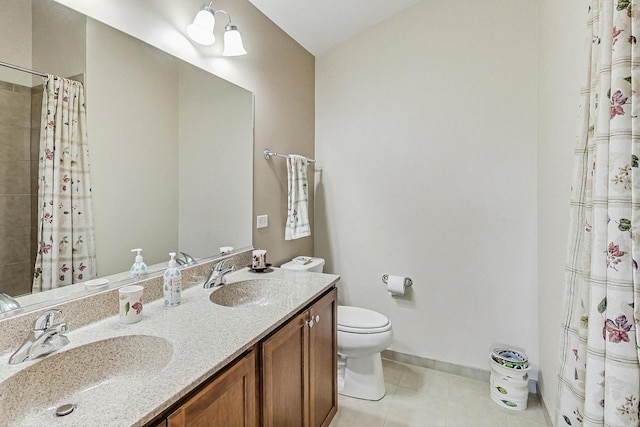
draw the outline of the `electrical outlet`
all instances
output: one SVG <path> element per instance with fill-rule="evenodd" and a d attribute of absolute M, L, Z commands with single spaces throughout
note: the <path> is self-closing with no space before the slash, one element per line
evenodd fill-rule
<path fill-rule="evenodd" d="M 258 215 L 257 218 L 257 228 L 264 228 L 268 227 L 268 215 Z"/>

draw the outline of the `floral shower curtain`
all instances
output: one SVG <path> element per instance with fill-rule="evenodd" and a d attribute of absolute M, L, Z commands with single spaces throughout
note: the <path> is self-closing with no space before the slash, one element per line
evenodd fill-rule
<path fill-rule="evenodd" d="M 589 46 L 586 78 L 581 96 L 581 128 L 574 159 L 574 175 L 571 198 L 571 221 L 566 276 L 566 289 L 556 422 L 556 426 L 639 426 L 640 369 L 638 350 L 638 320 L 640 316 L 640 274 L 638 270 L 640 259 L 640 159 L 640 51 L 636 40 L 640 27 L 640 13 L 629 0 L 590 0 L 588 26 Z"/>
<path fill-rule="evenodd" d="M 34 272 L 33 291 L 38 292 L 87 280 L 95 276 L 95 247 L 91 196 L 84 88 L 80 82 L 50 75 L 45 80 L 43 93 L 39 163 L 38 217 L 38 248 Z"/>

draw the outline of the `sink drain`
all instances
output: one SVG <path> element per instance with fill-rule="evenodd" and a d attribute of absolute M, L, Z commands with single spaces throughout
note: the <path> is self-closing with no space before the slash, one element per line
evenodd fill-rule
<path fill-rule="evenodd" d="M 76 405 L 74 404 L 65 404 L 56 408 L 55 415 L 59 417 L 62 417 L 70 414 L 76 409 Z"/>

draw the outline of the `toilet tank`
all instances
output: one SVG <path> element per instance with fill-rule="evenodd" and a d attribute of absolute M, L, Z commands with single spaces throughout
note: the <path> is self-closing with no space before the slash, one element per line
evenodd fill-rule
<path fill-rule="evenodd" d="M 280 266 L 282 269 L 299 271 L 314 272 L 322 273 L 325 262 L 324 259 L 320 258 L 309 257 L 299 256 L 286 263 Z"/>

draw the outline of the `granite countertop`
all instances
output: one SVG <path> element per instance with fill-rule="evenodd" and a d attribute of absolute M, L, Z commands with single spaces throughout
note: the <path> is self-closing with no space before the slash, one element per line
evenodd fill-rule
<path fill-rule="evenodd" d="M 140 344 L 162 341 L 164 350 L 156 356 L 166 358 L 161 363 L 165 368 L 131 373 L 128 378 L 119 377 L 114 383 L 103 382 L 97 387 L 81 392 L 72 393 L 72 401 L 55 393 L 57 377 L 54 372 L 45 384 L 28 384 L 38 390 L 42 387 L 41 406 L 47 405 L 48 409 L 19 415 L 17 422 L 11 409 L 11 397 L 0 388 L 0 407 L 3 413 L 0 425 L 23 426 L 45 425 L 52 426 L 82 426 L 99 424 L 103 426 L 142 426 L 157 416 L 248 349 L 335 284 L 341 278 L 335 274 L 303 273 L 274 268 L 272 273 L 256 274 L 245 268 L 227 275 L 227 285 L 250 279 L 281 280 L 269 287 L 273 293 L 269 298 L 270 303 L 250 304 L 234 307 L 226 307 L 212 303 L 209 298 L 211 292 L 197 285 L 183 291 L 181 306 L 164 307 L 162 299 L 145 304 L 141 323 L 122 325 L 116 315 L 75 330 L 71 324 L 67 335 L 71 343 L 50 357 L 58 355 L 88 343 L 124 336 L 139 335 L 149 336 L 142 340 L 132 336 L 130 342 Z M 9 365 L 8 360 L 11 353 L 0 355 L 0 381 L 6 380 L 41 361 Z M 54 417 L 54 408 L 65 403 L 75 403 L 78 408 L 67 417 Z M 90 366 L 91 360 L 70 361 Z M 46 393 L 47 387 L 54 392 Z M 156 361 L 149 360 L 150 366 Z"/>

